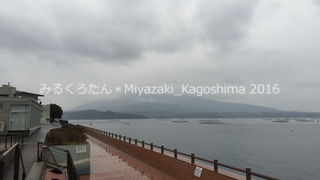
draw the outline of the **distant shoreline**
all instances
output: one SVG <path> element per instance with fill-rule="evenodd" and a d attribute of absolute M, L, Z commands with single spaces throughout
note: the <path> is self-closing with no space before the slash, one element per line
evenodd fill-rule
<path fill-rule="evenodd" d="M 275 112 L 264 112 L 250 113 L 236 112 L 214 113 L 203 112 L 181 113 L 177 113 L 175 114 L 163 112 L 152 112 L 153 116 L 144 114 L 152 114 L 149 112 L 132 112 L 134 113 L 106 111 L 104 112 L 93 110 L 86 110 L 82 111 L 65 112 L 64 119 L 75 120 L 80 120 L 111 119 L 151 119 L 156 118 L 160 119 L 173 118 L 181 119 L 182 118 L 320 118 L 320 113 L 296 112 L 287 112 L 283 111 Z"/>

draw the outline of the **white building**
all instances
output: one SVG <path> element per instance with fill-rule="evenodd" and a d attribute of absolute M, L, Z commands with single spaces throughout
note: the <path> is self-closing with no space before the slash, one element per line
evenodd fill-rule
<path fill-rule="evenodd" d="M 49 104 L 47 105 L 42 105 L 42 107 L 43 109 L 40 123 L 43 124 L 49 124 L 50 122 L 50 106 Z"/>
<path fill-rule="evenodd" d="M 31 134 L 37 130 L 40 126 L 40 121 L 42 112 L 42 108 L 41 103 L 39 99 L 43 95 L 22 91 L 18 91 L 15 87 L 11 87 L 9 83 L 8 85 L 3 85 L 0 89 L 0 134 L 7 133 L 24 132 L 22 133 Z"/>

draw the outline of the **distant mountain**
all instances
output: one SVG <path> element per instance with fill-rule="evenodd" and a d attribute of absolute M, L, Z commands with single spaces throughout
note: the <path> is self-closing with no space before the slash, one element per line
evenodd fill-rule
<path fill-rule="evenodd" d="M 123 112 L 143 115 L 150 118 L 189 118 L 212 117 L 320 117 L 320 113 L 297 112 L 285 111 L 280 111 L 276 109 L 262 106 L 239 103 L 222 102 L 203 98 L 202 97 L 186 96 L 144 96 L 140 97 L 132 96 L 125 96 L 110 100 L 99 101 L 88 103 L 75 107 L 73 111 L 92 109 L 100 111 L 104 111 L 108 110 L 118 112 Z"/>
<path fill-rule="evenodd" d="M 206 99 L 199 97 L 184 96 L 180 97 L 170 96 L 145 96 L 141 97 L 131 96 L 124 96 L 111 100 L 107 100 L 88 103 L 76 107 L 71 111 L 76 111 L 92 109 L 99 111 L 106 111 L 106 110 L 118 112 L 124 112 L 132 114 L 138 114 L 146 116 L 152 118 L 163 118 L 194 117 L 213 117 L 219 116 L 233 115 L 232 116 L 253 114 L 262 113 L 274 113 L 279 112 L 277 109 L 254 105 L 245 104 L 239 103 L 235 103 L 223 102 L 212 100 Z"/>
<path fill-rule="evenodd" d="M 145 119 L 146 117 L 142 115 L 133 114 L 127 113 L 116 112 L 108 111 L 103 112 L 95 110 L 85 110 L 81 111 L 75 111 L 65 112 L 63 116 L 63 118 L 71 120 L 72 119 L 82 120 L 83 119 Z"/>
<path fill-rule="evenodd" d="M 138 111 L 142 110 L 159 111 L 167 110 L 190 111 L 216 112 L 268 112 L 277 111 L 276 109 L 262 106 L 246 104 L 238 103 L 222 102 L 203 98 L 199 97 L 189 96 L 138 96 L 140 97 L 132 96 L 123 96 L 110 100 L 98 101 L 84 104 L 76 107 L 72 110 L 82 110 L 93 109 L 103 111 L 108 110 L 124 112 L 128 111 Z"/>

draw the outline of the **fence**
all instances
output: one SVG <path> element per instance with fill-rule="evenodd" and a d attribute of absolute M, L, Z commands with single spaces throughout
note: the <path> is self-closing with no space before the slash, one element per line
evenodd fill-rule
<path fill-rule="evenodd" d="M 20 145 L 19 143 L 16 143 L 13 145 L 3 153 L 0 157 L 0 180 L 2 180 L 6 177 L 13 177 L 13 180 L 18 180 L 20 179 L 25 180 L 26 176 L 26 172 L 25 169 L 21 152 Z M 9 168 L 11 168 L 12 162 L 14 159 L 13 170 Z M 21 168 L 20 166 L 21 163 Z"/>
<path fill-rule="evenodd" d="M 156 145 L 153 143 L 148 143 L 142 140 L 135 139 L 117 134 L 93 128 L 80 125 L 76 125 L 70 124 L 69 125 L 67 121 L 61 121 L 62 124 L 78 127 L 93 132 L 127 143 L 133 145 L 156 152 L 173 157 L 177 159 L 178 159 L 179 155 L 184 160 L 188 160 L 191 164 L 195 164 L 196 162 L 200 162 L 211 165 L 213 166 L 214 172 L 219 172 L 219 169 L 222 168 L 228 170 L 230 170 L 239 174 L 244 174 L 246 178 L 246 180 L 250 180 L 253 178 L 251 177 L 256 177 L 267 180 L 277 180 L 279 179 L 273 177 L 254 172 L 249 168 L 243 169 L 235 167 L 222 163 L 217 160 L 210 160 L 200 157 L 197 156 L 193 153 L 189 154 L 181 152 L 180 152 L 176 149 L 171 149 Z"/>
<path fill-rule="evenodd" d="M 24 135 L 22 134 L 0 134 L 0 153 L 3 152 L 14 145 L 15 144 L 17 143 L 22 144 L 24 143 Z"/>
<path fill-rule="evenodd" d="M 71 180 L 79 180 L 79 175 L 78 177 L 77 173 L 74 163 L 70 154 L 68 150 L 67 153 L 67 165 L 68 179 Z"/>
<path fill-rule="evenodd" d="M 38 142 L 38 151 L 37 149 L 38 162 L 41 161 L 42 161 L 51 165 L 61 167 L 68 169 L 67 170 L 68 179 L 71 180 L 79 180 L 79 177 L 72 158 L 69 151 L 58 147 L 52 146 L 43 146 L 43 144 L 42 142 Z"/>

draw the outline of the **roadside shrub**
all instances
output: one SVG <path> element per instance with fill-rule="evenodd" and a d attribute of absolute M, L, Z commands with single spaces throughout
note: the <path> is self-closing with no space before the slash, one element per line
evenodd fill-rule
<path fill-rule="evenodd" d="M 47 146 L 58 145 L 65 145 L 82 144 L 86 144 L 87 142 L 87 138 L 85 134 L 84 136 L 83 130 L 79 128 L 66 125 L 63 126 L 63 127 L 56 129 L 54 129 L 50 130 L 46 137 L 45 142 L 45 143 Z"/>

